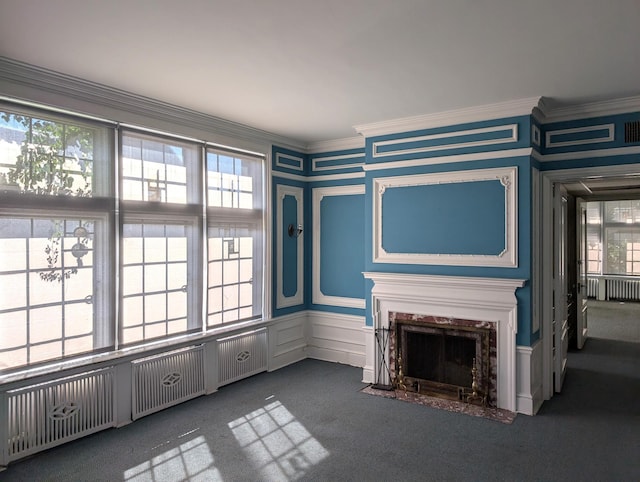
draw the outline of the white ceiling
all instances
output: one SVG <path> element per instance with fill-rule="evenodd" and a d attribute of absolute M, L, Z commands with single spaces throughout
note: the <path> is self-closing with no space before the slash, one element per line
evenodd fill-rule
<path fill-rule="evenodd" d="M 557 106 L 640 95 L 640 0 L 123 0 L 0 0 L 0 55 L 258 128 L 305 143 L 356 136 L 351 126 L 543 95 Z"/>

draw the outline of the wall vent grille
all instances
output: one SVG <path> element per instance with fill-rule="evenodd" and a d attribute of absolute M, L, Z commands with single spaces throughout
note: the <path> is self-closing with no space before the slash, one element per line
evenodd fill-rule
<path fill-rule="evenodd" d="M 267 333 L 266 328 L 263 328 L 252 332 L 223 338 L 218 340 L 219 374 L 218 386 L 222 386 L 267 370 Z"/>
<path fill-rule="evenodd" d="M 114 412 L 114 368 L 110 367 L 9 391 L 5 393 L 7 420 L 6 456 L 8 462 L 50 448 L 115 425 Z"/>
<path fill-rule="evenodd" d="M 625 123 L 625 143 L 636 143 L 640 142 L 640 121 L 633 121 Z"/>
<path fill-rule="evenodd" d="M 201 395 L 205 393 L 204 346 L 189 347 L 132 361 L 132 416 L 133 420 Z"/>

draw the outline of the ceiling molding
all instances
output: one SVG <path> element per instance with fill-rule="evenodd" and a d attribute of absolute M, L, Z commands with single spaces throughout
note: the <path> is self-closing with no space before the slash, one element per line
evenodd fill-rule
<path fill-rule="evenodd" d="M 453 110 L 437 113 L 416 116 L 354 126 L 354 130 L 366 138 L 428 129 L 447 126 L 525 115 L 531 115 L 533 110 L 539 105 L 541 97 L 532 97 L 517 100 L 467 108 Z"/>
<path fill-rule="evenodd" d="M 633 97 L 629 97 L 589 103 L 561 106 L 554 106 L 551 101 L 543 99 L 534 115 L 539 122 L 544 123 L 558 122 L 572 120 L 614 115 L 637 112 L 640 112 L 640 95 Z"/>
<path fill-rule="evenodd" d="M 310 154 L 317 153 L 323 153 L 355 149 L 363 149 L 365 146 L 365 139 L 361 136 L 355 136 L 353 137 L 309 143 L 306 148 L 305 152 Z"/>
<path fill-rule="evenodd" d="M 82 79 L 0 56 L 0 81 L 30 87 L 46 94 L 60 95 L 103 107 L 176 124 L 221 136 L 261 143 L 275 144 L 301 150 L 306 149 L 306 144 L 295 140 L 206 114 Z M 110 119 L 121 123 L 125 119 Z M 216 138 L 204 140 L 216 142 Z M 93 112 L 85 112 L 81 114 L 96 114 Z M 55 106 L 65 109 L 69 106 Z"/>

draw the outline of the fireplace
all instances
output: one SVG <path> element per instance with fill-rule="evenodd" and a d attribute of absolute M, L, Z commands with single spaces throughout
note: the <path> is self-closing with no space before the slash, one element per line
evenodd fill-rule
<path fill-rule="evenodd" d="M 476 363 L 485 364 L 478 368 L 488 395 L 488 405 L 516 412 L 516 341 L 518 305 L 514 290 L 524 285 L 524 280 L 513 279 L 440 276 L 397 273 L 367 272 L 365 278 L 372 280 L 371 301 L 372 328 L 367 343 L 367 360 L 362 379 L 380 387 L 387 387 L 393 384 L 396 370 L 396 323 L 430 325 L 440 328 L 445 324 L 447 330 L 455 329 L 466 334 L 476 331 L 468 328 L 489 330 L 489 362 L 476 355 Z M 420 371 L 416 378 L 423 378 Z M 445 383 L 452 386 L 458 383 Z"/>
<path fill-rule="evenodd" d="M 442 317 L 390 312 L 389 316 L 390 324 L 391 378 L 400 389 L 452 400 L 471 401 L 489 406 L 496 406 L 496 371 L 495 367 L 496 343 L 496 334 L 493 323 Z M 475 395 L 471 397 L 475 389 Z"/>

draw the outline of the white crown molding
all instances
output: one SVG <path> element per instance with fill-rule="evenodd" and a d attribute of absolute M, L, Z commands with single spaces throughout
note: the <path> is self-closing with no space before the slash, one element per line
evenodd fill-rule
<path fill-rule="evenodd" d="M 399 133 L 415 131 L 440 127 L 505 118 L 523 115 L 531 115 L 534 108 L 538 106 L 541 97 L 533 97 L 523 99 L 467 108 L 452 110 L 438 113 L 422 115 L 372 123 L 356 125 L 354 129 L 366 138 Z"/>
<path fill-rule="evenodd" d="M 263 144 L 274 144 L 298 150 L 304 150 L 307 144 L 291 139 L 238 123 L 128 92 L 108 86 L 21 62 L 0 56 L 0 81 L 16 84 L 22 87 L 28 87 L 47 94 L 54 94 L 82 101 L 96 106 L 129 113 L 147 118 L 176 124 L 201 131 L 241 140 L 248 140 Z M 99 112 L 82 112 L 86 114 L 102 117 Z M 109 119 L 113 121 L 122 122 L 126 119 Z M 68 109 L 70 106 L 58 105 L 59 108 Z M 217 138 L 203 140 L 217 142 Z M 23 99 L 28 101 L 43 102 L 32 99 Z M 8 84 L 5 84 L 4 91 L 8 88 Z"/>
<path fill-rule="evenodd" d="M 538 111 L 533 114 L 540 123 L 549 123 L 596 117 L 616 115 L 636 112 L 640 112 L 640 96 L 633 96 L 624 98 L 565 106 L 554 106 L 552 102 L 543 99 L 538 107 Z"/>
<path fill-rule="evenodd" d="M 337 186 L 315 188 L 312 191 L 312 204 L 313 232 L 312 243 L 313 263 L 312 300 L 314 304 L 365 309 L 365 300 L 358 298 L 352 298 L 327 295 L 322 292 L 320 284 L 321 276 L 321 202 L 324 197 L 332 196 L 365 195 L 365 186 L 362 184 Z"/>
<path fill-rule="evenodd" d="M 541 154 L 534 150 L 531 153 L 533 158 L 540 162 L 549 162 L 573 160 L 596 158 L 630 155 L 636 155 L 640 154 L 640 146 L 629 146 L 631 147 L 626 147 L 581 151 L 553 154 Z M 614 168 L 616 166 L 610 166 L 610 169 Z"/>
<path fill-rule="evenodd" d="M 364 149 L 365 145 L 365 139 L 361 136 L 355 136 L 353 137 L 324 141 L 313 142 L 308 144 L 304 152 L 309 154 L 316 153 L 321 153 L 357 149 Z"/>

